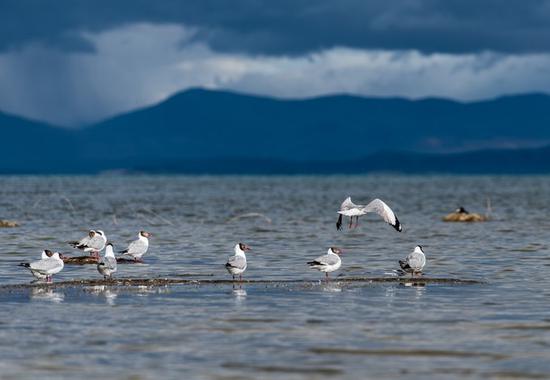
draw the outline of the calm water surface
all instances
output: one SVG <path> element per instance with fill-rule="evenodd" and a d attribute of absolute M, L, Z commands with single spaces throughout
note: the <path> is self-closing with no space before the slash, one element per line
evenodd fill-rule
<path fill-rule="evenodd" d="M 13 229 L 0 229 L 0 284 L 30 283 L 32 277 L 17 263 L 38 258 L 43 247 L 74 255 L 66 241 L 80 238 L 90 228 L 103 229 L 116 248 L 121 248 L 143 228 L 155 234 L 143 265 L 119 265 L 119 277 L 144 277 L 196 275 L 200 278 L 228 278 L 223 265 L 237 240 L 252 246 L 246 278 L 281 280 L 272 284 L 246 284 L 239 290 L 227 285 L 182 285 L 158 288 L 88 288 L 0 290 L 0 378 L 85 379 L 102 376 L 117 379 L 191 378 L 198 379 L 325 379 L 332 378 L 395 379 L 484 379 L 549 378 L 550 369 L 550 266 L 548 205 L 550 201 L 550 177 L 404 177 L 382 176 L 349 177 L 0 177 L 0 218 L 18 220 L 23 226 Z M 397 261 L 419 244 L 424 245 L 427 258 L 426 276 L 485 280 L 481 285 L 431 285 L 420 287 L 385 284 L 318 283 L 321 274 L 307 269 L 305 262 L 325 252 L 331 244 L 345 249 L 340 276 L 383 276 L 397 267 Z M 360 229 L 335 231 L 336 209 L 348 194 L 361 203 L 377 196 L 387 201 L 403 222 L 404 232 L 399 234 L 373 216 L 360 219 Z M 494 221 L 477 224 L 442 223 L 440 217 L 459 205 L 485 213 L 486 198 L 491 198 Z M 94 266 L 67 266 L 55 280 L 99 278 Z M 248 213 L 259 213 L 266 217 L 238 217 Z M 284 283 L 303 278 L 306 283 Z"/>

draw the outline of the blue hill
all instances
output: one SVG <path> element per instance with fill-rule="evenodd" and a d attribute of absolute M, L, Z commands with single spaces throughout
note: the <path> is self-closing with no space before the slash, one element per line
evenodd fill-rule
<path fill-rule="evenodd" d="M 0 172 L 95 172 L 114 169 L 181 172 L 277 172 L 312 171 L 321 164 L 335 172 L 345 171 L 343 163 L 357 171 L 379 170 L 475 172 L 481 169 L 492 172 L 496 170 L 550 172 L 547 150 L 541 149 L 503 150 L 499 147 L 550 144 L 550 96 L 538 94 L 512 96 L 481 102 L 463 103 L 440 99 L 409 100 L 396 98 L 369 98 L 339 95 L 302 100 L 282 100 L 224 92 L 195 89 L 180 93 L 159 104 L 124 114 L 78 130 L 68 130 L 7 115 L 0 113 L 0 129 L 4 137 L 0 142 L 4 157 L 0 165 Z M 496 156 L 502 162 L 509 154 L 522 165 L 507 164 L 509 169 L 497 167 Z M 484 152 L 452 154 L 469 150 L 480 150 Z M 479 159 L 487 162 L 487 166 L 480 165 Z M 378 152 L 411 152 L 385 154 Z M 535 158 L 544 162 L 530 162 Z M 373 158 L 380 163 L 372 165 Z"/>

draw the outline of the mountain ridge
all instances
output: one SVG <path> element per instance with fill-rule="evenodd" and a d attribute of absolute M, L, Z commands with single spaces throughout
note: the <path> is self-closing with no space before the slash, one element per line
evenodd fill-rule
<path fill-rule="evenodd" d="M 485 151 L 489 148 L 530 147 L 550 145 L 550 96 L 538 93 L 502 97 L 492 100 L 464 103 L 447 99 L 431 98 L 412 100 L 401 98 L 373 98 L 350 95 L 330 95 L 299 100 L 281 99 L 202 89 L 193 89 L 178 93 L 157 104 L 119 115 L 80 129 L 68 129 L 0 113 L 0 129 L 5 137 L 0 142 L 0 149 L 6 158 L 0 163 L 0 172 L 85 172 L 118 169 L 154 168 L 157 172 L 161 166 L 176 167 L 177 163 L 202 162 L 207 170 L 210 162 L 235 158 L 267 162 L 357 162 L 383 152 L 409 152 L 406 157 L 457 152 Z M 521 160 L 539 171 L 538 163 Z M 434 166 L 424 159 L 419 161 L 428 169 Z M 476 171 L 476 165 L 471 161 L 471 170 Z M 492 161 L 485 153 L 482 159 Z"/>

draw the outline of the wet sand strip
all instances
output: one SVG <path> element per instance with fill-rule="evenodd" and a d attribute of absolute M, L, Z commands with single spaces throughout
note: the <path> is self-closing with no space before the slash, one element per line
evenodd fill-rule
<path fill-rule="evenodd" d="M 158 287 L 172 285 L 202 285 L 247 284 L 284 285 L 288 284 L 297 285 L 317 285 L 320 281 L 308 280 L 265 280 L 245 279 L 241 282 L 230 280 L 201 278 L 203 279 L 179 278 L 127 278 L 74 280 L 49 283 L 40 282 L 4 285 L 0 286 L 0 291 L 7 291 L 20 289 L 39 288 L 59 288 L 76 287 L 99 286 L 126 287 L 139 286 Z M 401 277 L 344 277 L 332 280 L 330 283 L 336 284 L 371 283 L 388 283 L 419 286 L 430 284 L 457 285 L 472 285 L 485 284 L 481 280 L 449 278 L 435 278 L 423 277 L 419 278 Z M 193 274 L 186 277 L 197 276 L 199 275 Z M 202 276 L 212 276 L 207 274 Z"/>

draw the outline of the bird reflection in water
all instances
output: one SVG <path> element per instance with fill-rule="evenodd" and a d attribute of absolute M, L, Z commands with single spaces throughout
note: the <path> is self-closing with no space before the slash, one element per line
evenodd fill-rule
<path fill-rule="evenodd" d="M 58 304 L 64 302 L 64 294 L 60 292 L 54 290 L 50 288 L 32 288 L 30 296 L 31 300 L 36 301 L 46 301 Z"/>

